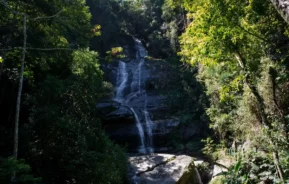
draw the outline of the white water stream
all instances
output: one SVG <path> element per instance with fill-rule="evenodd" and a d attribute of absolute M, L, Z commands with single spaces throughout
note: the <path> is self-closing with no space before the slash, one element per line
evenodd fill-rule
<path fill-rule="evenodd" d="M 141 144 L 138 150 L 140 154 L 141 153 L 146 153 L 145 143 L 144 140 L 145 138 L 143 129 L 140 121 L 138 116 L 132 107 L 130 107 L 130 108 L 134 115 L 136 121 L 136 125 L 139 133 L 140 141 L 141 139 Z"/>
<path fill-rule="evenodd" d="M 126 85 L 128 78 L 128 73 L 126 67 L 126 63 L 122 61 L 119 61 L 118 74 L 117 73 L 118 81 L 117 79 L 118 85 L 116 89 L 116 94 L 114 100 L 120 103 L 124 102 L 123 101 L 123 92 L 126 86 Z"/>
<path fill-rule="evenodd" d="M 152 125 L 152 120 L 150 118 L 149 112 L 146 110 L 144 110 L 145 118 L 147 133 L 148 137 L 147 142 L 147 149 L 148 153 L 153 153 L 154 151 L 153 144 L 153 140 Z"/>
<path fill-rule="evenodd" d="M 139 136 L 140 141 L 140 145 L 138 151 L 140 153 L 150 153 L 154 152 L 153 144 L 153 140 L 152 121 L 149 113 L 146 108 L 146 101 L 147 95 L 145 91 L 144 86 L 145 79 L 143 76 L 144 65 L 145 61 L 145 57 L 147 56 L 147 52 L 140 40 L 134 38 L 135 42 L 136 56 L 135 60 L 128 63 L 119 60 L 119 64 L 117 74 L 117 82 L 116 91 L 115 95 L 114 100 L 129 108 L 134 115 Z M 143 108 L 135 107 L 131 103 L 133 100 L 144 97 Z M 125 96 L 124 91 L 129 84 L 130 88 L 130 92 Z M 133 73 L 132 74 L 132 79 L 130 80 L 129 79 L 129 72 Z M 140 119 L 144 119 L 142 123 Z M 130 82 L 132 83 L 128 84 L 129 80 Z"/>

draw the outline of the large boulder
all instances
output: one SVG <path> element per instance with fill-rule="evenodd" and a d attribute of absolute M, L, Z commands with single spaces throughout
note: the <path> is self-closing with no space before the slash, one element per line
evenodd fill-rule
<path fill-rule="evenodd" d="M 184 155 L 159 154 L 152 154 L 154 155 L 138 156 L 134 156 L 129 158 L 130 168 L 130 172 L 129 172 L 132 183 L 145 184 L 197 184 L 201 183 L 198 173 L 194 164 L 194 161 L 192 157 Z"/>

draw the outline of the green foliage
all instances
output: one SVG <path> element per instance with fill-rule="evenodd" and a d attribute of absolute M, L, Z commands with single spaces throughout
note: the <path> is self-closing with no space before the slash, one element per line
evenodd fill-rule
<path fill-rule="evenodd" d="M 210 138 L 208 138 L 201 141 L 204 143 L 205 143 L 205 147 L 203 149 L 203 153 L 207 155 L 212 155 L 216 150 L 216 145 L 215 145 L 213 140 Z"/>
<path fill-rule="evenodd" d="M 231 143 L 237 141 L 242 143 L 249 139 L 255 147 L 265 149 L 268 153 L 277 152 L 286 152 L 288 148 L 288 121 L 286 117 L 289 112 L 287 100 L 288 96 L 282 92 L 288 81 L 288 77 L 282 81 L 281 76 L 287 76 L 288 66 L 283 62 L 288 60 L 288 50 L 283 45 L 288 39 L 287 33 L 288 26 L 282 19 L 269 1 L 254 0 L 250 1 L 206 0 L 186 1 L 180 2 L 188 12 L 187 16 L 193 19 L 180 38 L 181 49 L 179 53 L 184 61 L 199 68 L 198 78 L 205 86 L 210 102 L 210 107 L 205 111 L 212 122 L 210 126 L 218 137 L 220 142 L 223 142 L 225 147 L 231 147 Z M 227 172 L 226 183 L 245 183 L 249 179 L 248 170 L 243 172 L 248 165 L 242 160 Z M 204 151 L 212 156 L 219 146 L 214 146 L 212 140 L 208 139 Z M 263 178 L 257 178 L 253 183 L 259 182 Z M 287 168 L 283 162 L 280 167 Z"/>
<path fill-rule="evenodd" d="M 211 102 L 211 106 L 207 111 L 213 123 L 211 127 L 215 129 L 224 138 L 231 134 L 233 137 L 240 132 L 235 128 L 236 119 L 241 120 L 238 106 L 246 94 L 246 89 L 245 80 L 246 76 L 250 76 L 250 82 L 253 86 L 258 82 L 263 81 L 260 77 L 263 65 L 262 60 L 266 55 L 264 47 L 259 47 L 260 43 L 266 47 L 270 47 L 271 43 L 264 40 L 260 35 L 266 31 L 266 35 L 270 35 L 272 28 L 266 27 L 266 24 L 271 24 L 271 22 L 264 23 L 262 20 L 267 19 L 267 15 L 261 13 L 266 10 L 255 9 L 257 1 L 250 1 L 249 5 L 243 2 L 221 0 L 223 1 L 210 0 L 212 1 L 199 1 L 184 5 L 194 18 L 194 21 L 190 24 L 181 38 L 182 49 L 180 53 L 187 62 L 194 65 L 201 64 L 201 69 L 199 75 L 199 79 L 204 81 Z M 272 16 L 278 16 L 276 13 L 272 12 L 270 4 L 261 7 L 270 12 Z M 236 59 L 236 52 L 245 63 L 244 68 L 240 67 L 240 60 Z M 281 29 L 285 25 L 278 24 Z M 252 17 L 256 17 L 252 23 Z M 263 99 L 268 99 L 264 95 Z"/>
<path fill-rule="evenodd" d="M 241 172 L 242 167 L 244 167 L 244 166 L 241 159 L 239 159 L 235 164 L 228 169 L 228 171 L 220 173 L 220 175 L 225 175 L 224 183 L 229 184 L 247 184 L 248 182 L 248 175 L 247 173 L 243 175 Z"/>
<path fill-rule="evenodd" d="M 255 0 L 246 1 L 232 0 L 145 0 L 141 1 L 89 0 L 70 1 L 6 0 L 9 8 L 0 3 L 0 32 L 0 64 L 0 108 L 4 115 L 0 117 L 0 135 L 9 135 L 0 143 L 2 155 L 11 155 L 11 140 L 14 104 L 19 73 L 18 71 L 23 39 L 23 18 L 21 14 L 14 14 L 12 10 L 27 14 L 28 36 L 24 78 L 24 95 L 20 125 L 21 135 L 27 139 L 20 151 L 32 167 L 32 171 L 47 183 L 124 183 L 126 179 L 126 158 L 122 149 L 111 142 L 103 132 L 95 110 L 96 101 L 106 94 L 108 83 L 103 81 L 98 58 L 106 54 L 107 61 L 124 57 L 122 48 L 118 46 L 129 42 L 128 35 L 142 39 L 153 56 L 170 58 L 165 64 L 163 60 L 148 58 L 153 62 L 159 62 L 159 69 L 170 74 L 151 83 L 168 97 L 166 102 L 173 110 L 172 114 L 180 117 L 181 125 L 171 133 L 175 139 L 169 143 L 179 151 L 194 152 L 200 145 L 192 134 L 194 127 L 198 126 L 198 138 L 208 134 L 207 125 L 210 119 L 213 133 L 219 140 L 214 142 L 212 138 L 205 139 L 203 152 L 213 156 L 216 160 L 220 156 L 217 152 L 230 146 L 232 142 L 243 142 L 249 139 L 255 147 L 269 153 L 277 150 L 280 154 L 280 162 L 284 172 L 284 176 L 288 178 L 288 134 L 289 105 L 288 84 L 289 75 L 288 54 L 288 26 L 282 19 L 269 1 Z M 266 154 L 262 157 L 254 155 L 239 161 L 229 169 L 224 178 L 226 183 L 257 183 L 266 179 L 274 182 L 280 182 L 276 176 L 276 170 L 271 157 Z M 29 173 L 29 166 L 21 160 L 6 159 L 1 163 L 1 177 L 7 182 L 12 172 L 17 172 L 20 180 L 35 180 Z M 89 50 L 89 44 L 99 52 Z M 268 121 L 269 127 L 264 125 L 264 119 Z M 185 63 L 176 63 L 181 58 Z M 179 52 L 180 57 L 176 57 L 175 52 Z"/>
<path fill-rule="evenodd" d="M 73 60 L 71 64 L 71 74 L 62 79 L 52 75 L 48 76 L 40 85 L 40 89 L 30 97 L 30 103 L 34 104 L 30 118 L 30 123 L 28 127 L 27 126 L 31 141 L 29 146 L 31 151 L 33 167 L 38 168 L 38 174 L 43 176 L 44 180 L 53 183 L 60 183 L 66 181 L 81 183 L 120 183 L 124 182 L 126 174 L 126 158 L 121 149 L 117 146 L 111 143 L 102 130 L 94 109 L 96 100 L 106 91 L 103 91 L 102 74 L 97 59 L 97 53 L 89 50 L 78 50 L 73 53 Z M 35 161 L 42 160 L 41 166 Z M 50 158 L 46 159 L 47 155 Z"/>
<path fill-rule="evenodd" d="M 216 176 L 212 181 L 211 180 L 209 184 L 224 184 L 225 180 L 223 176 Z"/>
<path fill-rule="evenodd" d="M 32 169 L 33 175 L 42 177 L 44 183 L 82 183 L 124 183 L 126 179 L 126 157 L 123 149 L 112 143 L 105 134 L 101 126 L 95 110 L 95 105 L 100 97 L 107 93 L 107 82 L 103 82 L 103 73 L 100 69 L 98 52 L 87 49 L 91 38 L 105 36 L 106 26 L 95 23 L 91 24 L 91 14 L 88 7 L 83 0 L 75 1 L 65 1 L 59 0 L 51 1 L 24 1 L 20 0 L 14 1 L 6 0 L 11 9 L 27 14 L 27 45 L 28 49 L 26 54 L 24 80 L 23 99 L 21 106 L 20 123 L 20 142 L 19 155 L 27 161 Z M 11 155 L 12 125 L 16 94 L 18 83 L 21 50 L 17 48 L 23 45 L 23 17 L 19 14 L 14 14 L 0 3 L 0 27 L 5 29 L 0 31 L 0 48 L 6 49 L 0 51 L 1 55 L 5 60 L 5 64 L 0 70 L 0 89 L 1 93 L 0 102 L 1 112 L 6 115 L 1 116 L 0 134 L 6 136 L 0 143 L 1 155 Z M 32 174 L 27 174 L 30 167 L 19 160 L 11 160 L 5 161 L 5 169 L 1 170 L 5 176 L 5 181 L 11 178 L 11 172 L 16 172 L 21 180 L 27 179 L 32 181 Z"/>
<path fill-rule="evenodd" d="M 24 160 L 15 160 L 14 158 L 10 158 L 6 159 L 1 158 L 0 161 L 0 182 L 3 183 L 9 183 L 12 175 L 15 171 L 17 174 L 16 182 L 19 183 L 36 183 L 41 181 L 41 178 L 34 178 L 33 175 L 30 174 L 31 170 L 30 166 L 27 164 L 26 164 Z"/>
<path fill-rule="evenodd" d="M 261 181 L 271 183 L 281 183 L 280 179 L 277 177 L 274 163 L 273 163 L 272 159 L 264 154 L 260 154 L 252 152 L 250 153 L 247 152 L 242 158 L 238 158 L 237 162 L 231 166 L 229 167 L 228 171 L 223 172 L 218 175 L 224 175 L 223 183 L 233 184 L 238 183 L 242 184 L 245 183 L 257 183 Z M 282 160 L 282 163 L 285 169 L 288 167 L 288 163 L 287 163 Z M 286 170 L 285 172 L 285 176 L 288 177 L 288 174 Z"/>
<path fill-rule="evenodd" d="M 86 0 L 87 4 L 90 8 L 92 16 L 91 23 L 94 25 L 91 32 L 97 33 L 97 37 L 93 37 L 90 44 L 92 49 L 98 51 L 101 56 L 104 56 L 107 50 L 109 50 L 113 47 L 118 47 L 123 43 L 122 41 L 126 36 L 121 30 L 121 16 L 126 15 L 126 11 L 123 9 L 121 9 L 120 3 L 114 0 L 106 0 L 108 1 L 100 0 Z M 101 30 L 101 36 L 99 35 Z"/>
<path fill-rule="evenodd" d="M 95 25 L 91 30 L 93 35 L 96 36 L 101 36 L 101 26 L 99 25 Z"/>
<path fill-rule="evenodd" d="M 123 53 L 122 55 L 123 49 L 122 47 L 113 47 L 115 48 L 111 48 L 111 50 L 106 52 L 107 56 L 106 55 L 106 60 L 111 62 L 113 59 L 118 59 L 125 58 L 125 56 Z"/>
<path fill-rule="evenodd" d="M 220 143 L 215 143 L 218 142 L 213 140 L 209 137 L 200 141 L 204 144 L 204 145 L 202 149 L 202 153 L 210 157 L 213 161 L 217 161 L 217 160 L 222 158 L 224 156 L 224 152 L 227 150 L 223 141 Z"/>
<path fill-rule="evenodd" d="M 179 48 L 178 37 L 181 31 L 184 27 L 184 21 L 183 16 L 180 15 L 181 7 L 178 6 L 173 8 L 164 0 L 144 0 L 142 1 L 123 1 L 118 8 L 119 11 L 115 13 L 120 21 L 121 31 L 126 34 L 142 39 L 146 44 L 146 46 L 152 56 L 157 57 L 166 57 L 175 55 L 175 51 Z"/>

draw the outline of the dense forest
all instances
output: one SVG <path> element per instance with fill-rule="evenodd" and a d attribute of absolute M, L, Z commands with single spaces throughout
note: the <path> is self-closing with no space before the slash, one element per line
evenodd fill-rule
<path fill-rule="evenodd" d="M 151 116 L 155 118 L 167 116 L 163 111 L 178 119 L 178 123 L 159 144 L 163 147 L 169 148 L 170 153 L 201 157 L 204 163 L 196 167 L 205 184 L 214 176 L 210 174 L 214 165 L 219 165 L 226 170 L 218 174 L 210 183 L 242 184 L 247 183 L 289 183 L 289 8 L 289 3 L 283 0 L 52 0 L 0 0 L 0 183 L 79 184 L 111 184 L 132 183 L 131 179 L 128 175 L 130 146 L 120 144 L 106 131 L 107 123 L 102 112 L 97 108 L 97 104 L 116 95 L 114 83 L 110 80 L 113 69 L 107 66 L 113 65 L 120 60 L 125 61 L 120 69 L 127 69 L 125 63 L 131 62 L 129 58 L 147 62 L 146 67 L 154 68 L 159 76 L 144 84 L 144 88 L 165 96 L 163 104 L 168 110 L 160 111 Z M 138 45 L 139 51 L 147 50 L 147 55 L 134 56 L 137 50 L 133 45 L 139 41 L 144 45 Z M 130 80 L 127 73 L 122 73 L 118 71 L 117 75 L 124 80 Z M 132 111 L 137 123 L 139 118 L 132 107 Z M 147 115 L 146 107 L 140 111 Z M 139 84 L 139 96 L 143 95 Z M 147 104 L 147 96 L 145 92 L 145 104 Z M 141 76 L 139 63 L 139 81 Z M 149 116 L 144 117 L 147 122 Z"/>

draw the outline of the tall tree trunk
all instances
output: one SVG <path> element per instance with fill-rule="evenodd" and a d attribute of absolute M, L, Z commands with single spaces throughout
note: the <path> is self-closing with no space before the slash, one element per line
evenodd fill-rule
<path fill-rule="evenodd" d="M 270 0 L 273 4 L 276 9 L 285 21 L 289 24 L 289 4 L 288 0 Z"/>
<path fill-rule="evenodd" d="M 4 63 L 2 62 L 0 62 L 0 82 L 1 80 L 1 79 L 3 71 L 3 67 Z"/>
<path fill-rule="evenodd" d="M 18 151 L 19 133 L 19 116 L 20 112 L 21 100 L 23 84 L 24 65 L 26 54 L 27 32 L 26 34 L 27 29 L 26 24 L 26 15 L 23 15 L 23 37 L 24 35 L 23 43 L 22 56 L 21 61 L 21 65 L 19 77 L 19 84 L 17 97 L 16 108 L 15 118 L 14 137 L 14 143 L 13 156 L 15 160 L 17 159 L 18 155 Z M 13 181 L 15 181 L 16 173 L 13 173 L 13 175 L 11 179 Z"/>

